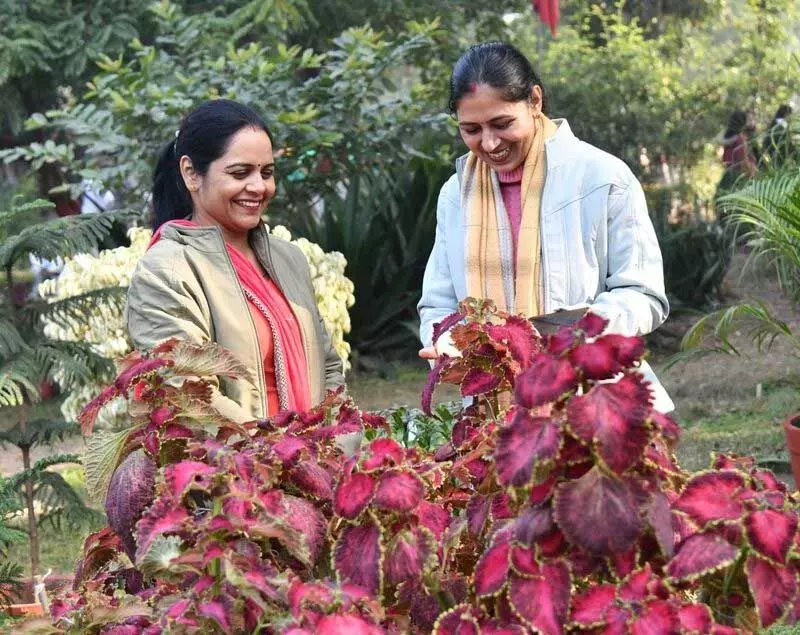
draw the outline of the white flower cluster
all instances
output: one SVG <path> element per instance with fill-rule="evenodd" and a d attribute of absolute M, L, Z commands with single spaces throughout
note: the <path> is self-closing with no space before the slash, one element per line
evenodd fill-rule
<path fill-rule="evenodd" d="M 349 367 L 350 345 L 344 339 L 344 335 L 350 332 L 351 326 L 348 309 L 354 305 L 354 285 L 344 274 L 347 261 L 340 252 L 324 252 L 320 246 L 303 238 L 293 240 L 290 231 L 283 226 L 279 225 L 269 230 L 271 235 L 282 240 L 290 241 L 300 249 L 308 261 L 317 304 L 322 318 L 325 323 L 335 349 L 344 362 L 346 371 Z"/>
<path fill-rule="evenodd" d="M 145 252 L 153 233 L 148 228 L 134 228 L 128 231 L 132 246 L 101 251 L 99 255 L 79 254 L 67 260 L 60 276 L 39 284 L 39 294 L 51 302 L 109 287 L 128 286 L 136 264 Z M 326 253 L 316 244 L 302 238 L 293 241 L 289 231 L 284 226 L 277 226 L 269 231 L 276 238 L 292 242 L 298 246 L 308 260 L 317 303 L 337 353 L 342 357 L 346 371 L 349 367 L 350 346 L 343 338 L 351 330 L 348 309 L 354 302 L 354 285 L 344 274 L 346 260 L 340 252 Z M 89 342 L 96 353 L 110 359 L 126 355 L 132 348 L 126 332 L 122 308 L 114 303 L 97 302 L 92 319 L 85 322 L 72 321 L 67 324 L 45 321 L 44 330 L 46 336 L 56 340 Z M 62 406 L 63 415 L 70 420 L 75 420 L 82 407 L 103 389 L 103 383 L 75 386 L 62 385 L 62 389 L 70 391 Z M 120 422 L 124 412 L 124 402 L 107 404 L 100 416 L 100 423 L 112 426 Z"/>

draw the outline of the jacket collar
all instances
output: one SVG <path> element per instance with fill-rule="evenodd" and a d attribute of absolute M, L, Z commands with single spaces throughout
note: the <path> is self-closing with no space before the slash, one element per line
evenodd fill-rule
<path fill-rule="evenodd" d="M 579 141 L 572 131 L 566 119 L 561 118 L 552 120 L 558 127 L 556 133 L 551 137 L 545 141 L 545 150 L 547 161 L 547 170 L 549 171 L 557 166 L 569 162 L 570 158 L 575 154 L 578 141 Z M 456 169 L 459 181 L 460 182 L 469 152 L 456 159 Z"/>
<path fill-rule="evenodd" d="M 161 233 L 162 239 L 168 239 L 182 245 L 187 245 L 204 252 L 211 253 L 222 252 L 226 249 L 221 230 L 215 226 L 184 227 L 170 223 L 164 226 Z M 267 233 L 263 222 L 259 222 L 259 225 L 250 232 L 249 239 L 257 253 L 263 253 L 267 251 Z"/>

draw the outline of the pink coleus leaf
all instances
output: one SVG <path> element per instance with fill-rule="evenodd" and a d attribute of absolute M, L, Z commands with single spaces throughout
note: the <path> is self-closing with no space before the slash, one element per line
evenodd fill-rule
<path fill-rule="evenodd" d="M 349 520 L 354 520 L 369 506 L 375 494 L 376 484 L 374 480 L 370 475 L 362 473 L 355 473 L 343 476 L 336 489 L 334 500 L 334 511 L 340 516 Z"/>
<path fill-rule="evenodd" d="M 314 565 L 325 542 L 326 522 L 322 512 L 311 502 L 302 498 L 288 495 L 284 495 L 281 500 L 285 510 L 285 519 L 288 525 L 302 537 L 303 548 L 293 551 L 293 555 L 310 567 Z"/>
<path fill-rule="evenodd" d="M 425 573 L 437 565 L 437 542 L 432 533 L 424 527 L 415 528 L 407 528 L 393 535 L 386 546 L 384 565 L 385 575 L 387 583 L 391 585 L 396 585 L 406 581 L 419 581 Z"/>
<path fill-rule="evenodd" d="M 450 514 L 443 506 L 422 500 L 417 508 L 416 512 L 419 522 L 433 533 L 437 540 L 441 540 L 445 532 L 450 524 L 451 518 Z"/>
<path fill-rule="evenodd" d="M 455 312 L 444 318 L 441 321 L 434 324 L 432 340 L 435 343 L 439 338 L 443 334 L 449 330 L 458 323 L 463 320 L 464 316 L 460 312 Z"/>
<path fill-rule="evenodd" d="M 374 502 L 376 506 L 399 512 L 410 512 L 414 510 L 422 499 L 424 494 L 424 485 L 419 477 L 415 473 L 399 470 L 389 470 L 381 478 L 375 495 Z"/>
<path fill-rule="evenodd" d="M 797 515 L 793 510 L 784 512 L 768 509 L 751 512 L 745 519 L 745 527 L 748 540 L 753 549 L 760 555 L 769 559 L 777 564 L 784 565 L 799 525 Z"/>
<path fill-rule="evenodd" d="M 642 525 L 637 494 L 634 488 L 634 482 L 626 478 L 614 478 L 604 475 L 597 466 L 577 480 L 561 483 L 557 488 L 554 500 L 556 521 L 568 540 L 588 551 L 598 554 L 605 554 L 627 551 L 635 542 L 641 533 Z"/>
<path fill-rule="evenodd" d="M 680 435 L 680 428 L 671 416 L 654 410 L 650 414 L 650 419 L 655 426 L 665 437 L 671 441 L 678 442 Z"/>
<path fill-rule="evenodd" d="M 482 555 L 475 567 L 474 578 L 475 592 L 478 597 L 492 596 L 500 592 L 504 587 L 508 577 L 510 562 L 510 554 L 511 546 L 509 542 L 503 542 L 491 547 Z"/>
<path fill-rule="evenodd" d="M 468 370 L 461 383 L 461 393 L 463 397 L 482 395 L 490 392 L 496 389 L 499 385 L 501 380 L 501 376 L 473 367 Z"/>
<path fill-rule="evenodd" d="M 185 460 L 169 466 L 165 469 L 165 478 L 171 494 L 177 498 L 175 499 L 180 499 L 192 483 L 200 481 L 217 472 L 216 468 L 205 463 L 189 460 Z"/>
<path fill-rule="evenodd" d="M 126 393 L 132 382 L 155 373 L 162 368 L 173 366 L 172 360 L 159 358 L 149 359 L 142 358 L 141 360 L 129 366 L 119 374 L 114 383 L 115 387 L 122 393 Z"/>
<path fill-rule="evenodd" d="M 595 313 L 588 311 L 581 319 L 576 322 L 573 328 L 577 329 L 583 332 L 583 335 L 588 338 L 598 337 L 606 328 L 609 320 Z"/>
<path fill-rule="evenodd" d="M 380 467 L 400 465 L 404 461 L 405 455 L 405 451 L 401 445 L 393 439 L 387 438 L 378 438 L 371 442 L 368 448 L 368 455 L 362 464 L 363 469 L 367 471 L 373 470 Z"/>
<path fill-rule="evenodd" d="M 333 497 L 332 484 L 332 478 L 328 472 L 316 461 L 310 460 L 300 462 L 290 470 L 288 476 L 290 481 L 298 488 L 302 491 L 322 500 L 329 500 Z"/>
<path fill-rule="evenodd" d="M 482 612 L 481 610 L 466 604 L 460 604 L 441 614 L 435 624 L 431 635 L 481 635 L 479 620 Z"/>
<path fill-rule="evenodd" d="M 383 579 L 383 570 L 380 527 L 373 520 L 368 520 L 361 525 L 345 527 L 334 546 L 334 565 L 339 581 L 350 583 L 363 587 L 371 594 L 377 596 L 381 590 Z"/>
<path fill-rule="evenodd" d="M 542 537 L 550 533 L 554 527 L 552 509 L 549 507 L 534 507 L 528 508 L 520 512 L 514 523 L 514 537 L 521 544 L 527 546 L 531 546 Z"/>
<path fill-rule="evenodd" d="M 593 342 L 579 344 L 570 353 L 570 359 L 573 365 L 581 371 L 586 379 L 595 380 L 604 380 L 613 378 L 622 368 L 617 359 L 612 345 L 603 339 L 599 339 Z"/>
<path fill-rule="evenodd" d="M 523 487 L 529 485 L 537 464 L 551 462 L 558 454 L 562 440 L 562 429 L 559 423 L 548 417 L 534 417 L 527 409 L 517 408 L 512 420 L 509 424 L 501 428 L 498 434 L 497 447 L 494 455 L 497 471 L 498 482 L 503 486 Z"/>
<path fill-rule="evenodd" d="M 754 555 L 749 555 L 746 564 L 746 571 L 751 592 L 753 596 L 762 627 L 766 628 L 782 618 L 792 604 L 797 592 L 797 575 L 793 568 L 781 566 L 777 567 Z"/>
<path fill-rule="evenodd" d="M 647 509 L 647 519 L 664 557 L 668 559 L 674 555 L 675 539 L 675 534 L 672 523 L 672 514 L 670 508 L 669 502 L 665 494 L 658 490 L 653 493 Z"/>
<path fill-rule="evenodd" d="M 713 619 L 710 608 L 704 604 L 687 604 L 682 606 L 678 610 L 678 616 L 681 632 L 698 633 L 702 634 L 709 633 L 713 624 Z"/>
<path fill-rule="evenodd" d="M 641 609 L 630 627 L 630 631 L 631 635 L 671 635 L 679 632 L 680 625 L 677 610 L 670 602 L 663 600 L 654 600 L 646 603 Z"/>
<path fill-rule="evenodd" d="M 489 515 L 491 501 L 488 497 L 481 495 L 474 495 L 467 504 L 466 515 L 470 532 L 476 536 L 480 536 L 486 525 Z"/>
<path fill-rule="evenodd" d="M 315 635 L 382 635 L 386 632 L 378 626 L 357 615 L 328 615 L 321 618 L 314 628 Z"/>
<path fill-rule="evenodd" d="M 521 577 L 533 577 L 541 575 L 541 567 L 536 558 L 536 554 L 534 549 L 512 544 L 510 558 L 511 564 L 514 571 Z"/>
<path fill-rule="evenodd" d="M 573 397 L 568 404 L 568 418 L 570 427 L 578 437 L 588 442 L 593 441 L 601 457 L 614 472 L 621 474 L 639 461 L 651 434 L 645 423 L 651 409 L 651 392 L 642 377 L 636 373 L 624 377 L 616 383 L 595 385 L 586 395 Z"/>
<path fill-rule="evenodd" d="M 515 515 L 511 508 L 511 497 L 505 492 L 499 492 L 491 498 L 490 513 L 491 520 L 495 521 L 511 518 Z"/>
<path fill-rule="evenodd" d="M 517 376 L 515 390 L 515 403 L 528 408 L 533 408 L 558 399 L 576 387 L 578 380 L 578 375 L 569 360 L 565 358 L 556 358 L 544 353 L 539 353 L 534 359 L 530 368 Z"/>
<path fill-rule="evenodd" d="M 627 368 L 633 367 L 641 358 L 644 354 L 646 346 L 643 338 L 636 336 L 625 336 L 618 334 L 608 334 L 599 339 L 612 347 L 617 361 L 622 367 Z"/>
<path fill-rule="evenodd" d="M 542 567 L 542 576 L 533 578 L 512 577 L 509 589 L 509 599 L 516 612 L 529 626 L 543 635 L 562 635 L 569 611 L 571 587 L 571 577 L 568 565 L 563 560 L 546 562 Z"/>
<path fill-rule="evenodd" d="M 511 355 L 519 364 L 523 370 L 529 367 L 535 354 L 541 350 L 540 338 L 538 337 L 530 320 L 520 316 L 509 316 L 503 325 L 487 324 L 485 328 L 489 336 L 495 341 L 506 345 Z"/>
<path fill-rule="evenodd" d="M 286 435 L 279 441 L 271 446 L 272 450 L 283 463 L 290 463 L 296 461 L 303 451 L 309 451 L 309 446 L 305 441 L 297 437 Z"/>
<path fill-rule="evenodd" d="M 735 494 L 746 485 L 742 473 L 734 471 L 717 471 L 701 473 L 693 477 L 686 485 L 678 498 L 673 504 L 673 509 L 687 514 L 690 518 L 703 527 L 710 522 L 722 520 L 739 520 L 743 513 L 743 505 L 736 499 Z"/>
<path fill-rule="evenodd" d="M 739 550 L 721 537 L 707 534 L 695 534 L 684 541 L 679 547 L 675 557 L 667 564 L 667 572 L 671 579 L 676 581 L 691 580 L 725 567 L 733 563 L 739 555 Z"/>
<path fill-rule="evenodd" d="M 211 601 L 199 605 L 197 610 L 199 615 L 213 620 L 226 635 L 232 633 L 231 621 L 229 611 L 221 601 Z"/>
<path fill-rule="evenodd" d="M 571 622 L 580 628 L 594 628 L 605 623 L 607 611 L 614 605 L 616 594 L 616 589 L 613 585 L 607 584 L 606 585 L 592 586 L 579 593 L 573 598 L 571 618 Z"/>
<path fill-rule="evenodd" d="M 432 414 L 431 409 L 431 405 L 434 391 L 440 380 L 441 374 L 449 365 L 452 360 L 447 355 L 442 355 L 437 360 L 433 367 L 428 374 L 421 398 L 421 408 L 424 413 L 428 415 Z"/>
<path fill-rule="evenodd" d="M 173 507 L 172 501 L 157 501 L 136 524 L 137 544 L 136 560 L 138 561 L 147 554 L 154 540 L 160 535 L 178 533 L 184 530 L 190 521 L 187 511 L 182 507 Z"/>

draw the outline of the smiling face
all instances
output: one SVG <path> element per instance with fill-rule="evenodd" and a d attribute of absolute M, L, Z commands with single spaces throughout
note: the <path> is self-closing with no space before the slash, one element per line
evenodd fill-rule
<path fill-rule="evenodd" d="M 190 158 L 184 154 L 180 161 L 181 172 L 192 199 L 193 207 L 192 220 L 200 225 L 219 226 L 227 240 L 241 238 L 256 226 L 269 201 L 275 195 L 274 162 L 272 146 L 268 135 L 261 129 L 247 127 L 241 129 L 231 137 L 225 153 L 210 164 L 205 174 L 201 175 L 194 170 Z"/>
<path fill-rule="evenodd" d="M 540 86 L 534 86 L 530 101 L 525 100 L 510 102 L 503 99 L 499 90 L 485 84 L 478 84 L 473 91 L 463 96 L 458 103 L 456 114 L 461 136 L 468 148 L 482 160 L 495 170 L 505 172 L 514 170 L 523 163 L 532 144 L 534 131 L 534 121 L 541 111 L 542 95 Z"/>

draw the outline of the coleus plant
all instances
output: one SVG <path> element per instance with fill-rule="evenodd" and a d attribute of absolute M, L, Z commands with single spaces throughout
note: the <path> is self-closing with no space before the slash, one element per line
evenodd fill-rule
<path fill-rule="evenodd" d="M 470 300 L 436 329 L 449 329 L 461 356 L 440 358 L 422 395 L 427 410 L 438 382 L 456 383 L 473 402 L 459 413 L 449 442 L 432 452 L 404 447 L 391 437 L 384 418 L 359 411 L 350 400 L 335 394 L 309 412 L 282 412 L 271 419 L 238 425 L 214 414 L 208 375 L 244 372 L 224 351 L 172 342 L 124 361 L 118 381 L 83 413 L 87 430 L 102 401 L 127 394 L 133 424 L 99 466 L 115 466 L 107 498 L 110 527 L 89 537 L 73 594 L 54 602 L 53 617 L 61 630 L 126 634 L 187 633 L 522 633 L 728 633 L 755 609 L 762 625 L 797 618 L 796 554 L 800 552 L 795 502 L 771 474 L 735 457 L 717 457 L 711 470 L 694 476 L 681 471 L 672 454 L 680 430 L 670 418 L 653 410 L 650 389 L 636 369 L 645 349 L 641 339 L 603 333 L 606 321 L 593 314 L 547 338 L 541 338 L 528 320 L 498 312 L 491 303 Z M 351 455 L 342 441 L 367 429 L 378 436 Z"/>

